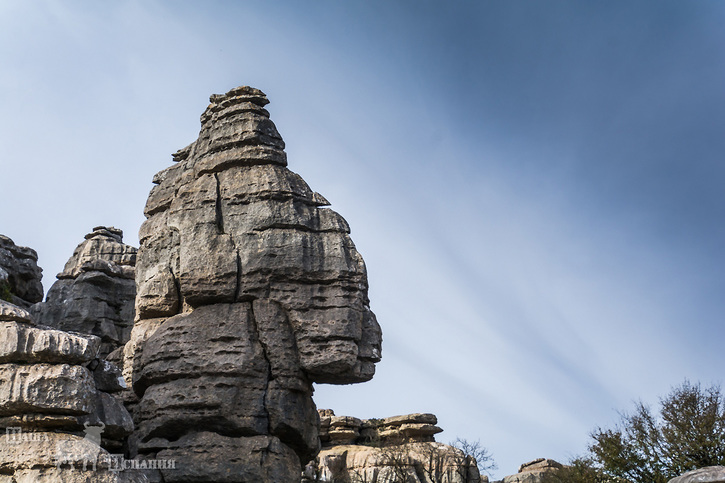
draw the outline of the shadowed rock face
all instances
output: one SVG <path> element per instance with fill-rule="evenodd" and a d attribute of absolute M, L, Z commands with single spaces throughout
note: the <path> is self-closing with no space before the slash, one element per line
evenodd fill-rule
<path fill-rule="evenodd" d="M 318 450 L 318 417 L 312 398 L 312 382 L 344 384 L 370 380 L 381 352 L 381 331 L 368 305 L 366 268 L 349 235 L 349 227 L 322 196 L 312 191 L 300 176 L 287 169 L 283 142 L 264 107 L 269 101 L 257 88 L 241 87 L 210 98 L 211 103 L 201 118 L 202 126 L 198 140 L 174 155 L 176 164 L 157 174 L 145 210 L 147 218 L 140 231 L 141 244 L 136 265 L 136 323 L 125 352 L 125 376 L 141 399 L 134 413 L 138 425 L 132 444 L 142 454 L 179 458 L 180 466 L 163 474 L 166 481 L 293 481 L 300 479 L 300 461 L 307 462 Z M 219 462 L 221 466 L 204 464 L 207 459 Z"/>
<path fill-rule="evenodd" d="M 133 325 L 135 289 L 134 272 L 136 249 L 123 243 L 121 229 L 100 226 L 93 229 L 77 247 L 48 293 L 46 301 L 32 306 L 32 312 L 39 323 L 63 330 L 95 335 L 101 338 L 101 357 L 128 342 Z"/>
<path fill-rule="evenodd" d="M 36 251 L 27 247 L 18 246 L 8 237 L 0 235 L 0 298 L 21 307 L 27 308 L 34 303 L 41 301 L 43 297 L 42 276 L 42 269 L 37 266 L 38 256 Z"/>

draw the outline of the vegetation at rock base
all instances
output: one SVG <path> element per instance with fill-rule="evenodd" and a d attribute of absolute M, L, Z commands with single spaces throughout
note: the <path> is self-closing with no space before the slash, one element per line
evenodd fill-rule
<path fill-rule="evenodd" d="M 708 466 L 725 465 L 725 402 L 719 384 L 703 389 L 699 383 L 695 384 L 686 381 L 660 400 L 659 413 L 654 413 L 649 406 L 640 401 L 636 405 L 634 412 L 621 414 L 621 422 L 613 429 L 598 428 L 591 435 L 593 439 L 587 456 L 573 460 L 570 467 L 547 475 L 544 483 L 578 482 L 583 483 L 625 482 L 638 483 L 663 483 L 690 470 Z"/>
<path fill-rule="evenodd" d="M 13 295 L 10 287 L 9 283 L 5 282 L 0 284 L 0 299 L 10 302 L 13 300 L 12 295 Z"/>

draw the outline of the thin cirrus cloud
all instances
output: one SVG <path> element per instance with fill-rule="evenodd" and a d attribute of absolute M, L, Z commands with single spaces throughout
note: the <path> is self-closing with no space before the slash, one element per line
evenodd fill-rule
<path fill-rule="evenodd" d="M 272 117 L 286 141 L 291 170 L 299 173 L 351 223 L 353 237 L 369 268 L 371 304 L 384 330 L 384 357 L 372 382 L 348 387 L 317 386 L 316 404 L 359 417 L 384 417 L 398 412 L 436 412 L 445 431 L 440 439 L 481 439 L 499 462 L 498 476 L 514 473 L 520 463 L 543 455 L 561 460 L 585 450 L 589 430 L 610 423 L 638 397 L 651 403 L 685 377 L 705 383 L 721 381 L 723 324 L 724 166 L 725 90 L 724 6 L 715 2 L 454 2 L 278 3 L 214 1 L 40 2 L 9 1 L 0 4 L 0 155 L 4 194 L 13 206 L 0 211 L 0 232 L 39 251 L 46 291 L 81 237 L 97 224 L 118 225 L 134 245 L 152 175 L 170 164 L 170 154 L 195 139 L 207 96 L 246 83 L 268 93 Z"/>

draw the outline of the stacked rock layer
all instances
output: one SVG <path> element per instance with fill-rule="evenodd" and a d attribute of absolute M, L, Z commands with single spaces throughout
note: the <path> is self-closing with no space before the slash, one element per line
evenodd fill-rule
<path fill-rule="evenodd" d="M 283 141 L 264 106 L 269 102 L 260 90 L 243 87 L 210 98 L 198 140 L 174 155 L 176 164 L 157 174 L 145 210 L 147 219 L 141 228 L 136 273 L 136 321 L 125 351 L 124 374 L 140 398 L 134 417 L 138 424 L 131 443 L 140 454 L 179 459 L 180 466 L 163 474 L 165 481 L 299 481 L 301 462 L 309 461 L 318 451 L 318 416 L 312 398 L 312 382 L 344 384 L 369 380 L 380 357 L 381 331 L 368 305 L 366 268 L 350 237 L 348 224 L 298 175 L 287 169 Z"/>
<path fill-rule="evenodd" d="M 108 451 L 121 451 L 123 440 L 134 430 L 131 417 L 122 405 L 110 393 L 120 390 L 123 382 L 119 371 L 97 359 L 100 343 L 98 337 L 75 334 L 36 325 L 28 312 L 17 306 L 0 301 L 0 426 L 6 429 L 0 449 L 0 483 L 36 482 L 75 482 L 98 481 L 106 482 L 147 481 L 143 474 L 118 473 L 109 471 L 111 458 Z"/>
<path fill-rule="evenodd" d="M 134 269 L 137 249 L 122 242 L 122 230 L 101 226 L 93 229 L 78 246 L 50 289 L 46 301 L 32 306 L 32 312 L 39 323 L 63 330 L 95 335 L 101 339 L 100 355 L 104 356 L 128 342 L 133 325 L 135 292 Z"/>
<path fill-rule="evenodd" d="M 320 437 L 323 447 L 317 458 L 306 467 L 304 482 L 377 481 L 395 483 L 428 483 L 433 481 L 444 483 L 475 483 L 489 481 L 480 476 L 475 460 L 458 449 L 448 445 L 435 442 L 434 435 L 443 431 L 437 425 L 436 415 L 424 413 L 395 416 L 382 419 L 363 420 L 348 416 L 336 416 L 332 410 L 320 410 Z"/>

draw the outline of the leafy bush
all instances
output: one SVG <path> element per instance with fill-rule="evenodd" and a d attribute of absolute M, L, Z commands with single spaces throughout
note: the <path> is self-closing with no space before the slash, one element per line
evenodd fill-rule
<path fill-rule="evenodd" d="M 546 483 L 578 482 L 583 483 L 625 482 L 638 483 L 663 483 L 690 470 L 708 466 L 725 465 L 725 402 L 719 384 L 703 389 L 700 385 L 686 381 L 660 400 L 659 412 L 655 413 L 641 401 L 637 403 L 633 414 L 622 413 L 619 425 L 612 429 L 599 428 L 592 433 L 593 442 L 589 448 L 589 455 L 573 460 L 570 467 L 547 475 Z"/>

